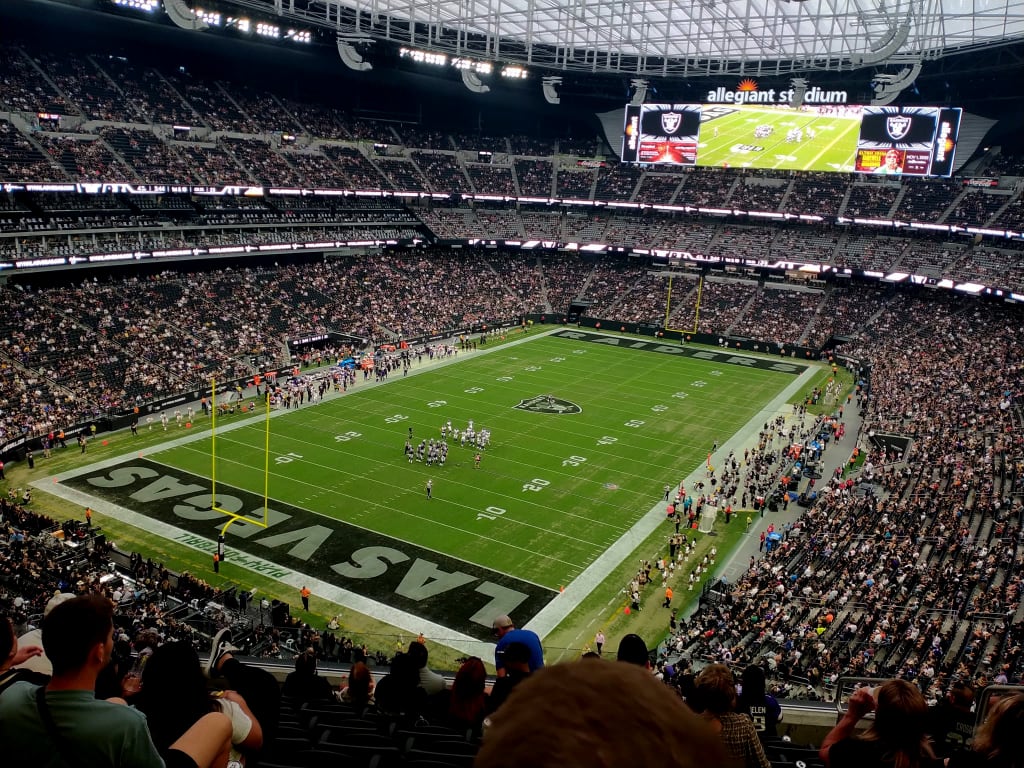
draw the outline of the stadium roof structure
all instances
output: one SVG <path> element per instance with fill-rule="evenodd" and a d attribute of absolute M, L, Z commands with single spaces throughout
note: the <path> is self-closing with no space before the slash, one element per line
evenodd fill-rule
<path fill-rule="evenodd" d="M 330 28 L 347 42 L 387 41 L 429 51 L 563 71 L 608 72 L 657 77 L 688 77 L 736 74 L 752 76 L 820 71 L 846 71 L 885 63 L 900 64 L 932 60 L 952 52 L 1003 45 L 1024 39 L 1024 4 L 1019 0 L 221 0 L 226 3 Z"/>

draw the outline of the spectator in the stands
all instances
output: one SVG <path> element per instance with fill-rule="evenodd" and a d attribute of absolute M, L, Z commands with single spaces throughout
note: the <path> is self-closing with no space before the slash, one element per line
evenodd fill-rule
<path fill-rule="evenodd" d="M 695 695 L 687 700 L 710 724 L 713 731 L 718 734 L 730 758 L 746 768 L 770 768 L 770 764 L 750 719 L 736 711 L 737 701 L 736 688 L 731 670 L 723 664 L 711 664 L 703 669 L 697 677 Z"/>
<path fill-rule="evenodd" d="M 693 768 L 724 765 L 724 749 L 704 722 L 687 709 L 669 688 L 654 680 L 648 672 L 633 665 L 585 660 L 559 664 L 540 670 L 519 686 L 501 709 L 493 715 L 474 765 L 478 768 L 548 768 L 621 768 L 625 766 L 671 766 L 675 768 Z"/>
<path fill-rule="evenodd" d="M 954 751 L 965 747 L 973 735 L 975 720 L 973 709 L 974 699 L 974 688 L 969 682 L 957 681 L 951 685 L 945 697 L 934 706 L 929 708 L 929 723 L 927 731 L 932 738 L 936 754 L 942 757 L 947 757 Z"/>
<path fill-rule="evenodd" d="M 52 665 L 44 653 L 31 656 L 14 666 L 33 671 L 47 676 L 52 674 Z M 42 642 L 42 631 L 40 627 L 31 630 L 22 635 L 18 640 L 19 645 L 28 647 L 33 646 L 39 647 Z M 43 614 L 44 619 L 57 606 L 75 597 L 72 593 L 62 592 L 53 596 L 46 604 Z"/>
<path fill-rule="evenodd" d="M 282 695 L 290 697 L 301 702 L 328 701 L 333 699 L 333 692 L 329 681 L 325 678 L 319 676 L 317 669 L 317 659 L 313 648 L 308 648 L 305 652 L 298 654 L 295 659 L 295 670 L 288 674 L 282 687 Z"/>
<path fill-rule="evenodd" d="M 741 680 L 742 685 L 738 700 L 738 711 L 751 719 L 758 734 L 762 739 L 777 737 L 777 725 L 783 717 L 781 708 L 776 699 L 766 692 L 766 677 L 763 669 L 756 665 L 750 665 L 744 669 Z"/>
<path fill-rule="evenodd" d="M 428 668 L 428 653 L 425 643 L 414 640 L 409 645 L 407 654 L 415 663 L 418 669 L 419 685 L 429 696 L 433 696 L 444 691 L 446 686 L 443 676 Z"/>
<path fill-rule="evenodd" d="M 650 657 L 648 649 L 642 638 L 635 634 L 627 634 L 620 642 L 617 653 L 617 661 L 629 663 L 646 668 L 650 668 Z"/>
<path fill-rule="evenodd" d="M 220 629 L 213 639 L 211 652 L 203 670 L 212 680 L 221 680 L 227 683 L 225 687 L 238 693 L 246 702 L 260 725 L 264 740 L 270 742 L 276 734 L 280 711 L 280 686 L 271 673 L 265 669 L 243 663 L 233 655 L 241 650 L 231 644 L 230 630 Z"/>
<path fill-rule="evenodd" d="M 492 688 L 488 703 L 489 711 L 494 712 L 504 703 L 514 689 L 522 682 L 531 675 L 532 671 L 530 664 L 531 652 L 529 647 L 522 643 L 515 642 L 508 645 L 505 649 L 503 659 L 505 674 L 498 678 Z"/>
<path fill-rule="evenodd" d="M 543 651 L 539 637 L 533 631 L 524 629 L 517 629 L 512 619 L 507 615 L 502 615 L 493 620 L 492 627 L 492 633 L 497 639 L 495 650 L 495 666 L 499 677 L 504 676 L 504 652 L 511 643 L 520 643 L 526 646 L 530 652 L 530 670 L 535 671 L 544 666 Z"/>
<path fill-rule="evenodd" d="M 186 731 L 209 712 L 221 712 L 230 718 L 232 726 L 230 759 L 241 761 L 242 757 L 254 754 L 263 746 L 263 736 L 261 726 L 243 698 L 235 691 L 210 691 L 194 646 L 183 642 L 171 642 L 158 647 L 152 654 L 143 671 L 141 691 L 132 703 L 147 716 L 151 735 L 159 751 L 164 752 Z"/>
<path fill-rule="evenodd" d="M 488 706 L 488 699 L 485 691 L 486 679 L 486 670 L 481 659 L 477 657 L 470 657 L 459 667 L 450 691 L 446 722 L 453 727 L 464 730 L 468 729 L 478 734 Z"/>
<path fill-rule="evenodd" d="M 398 652 L 392 660 L 389 673 L 376 684 L 375 695 L 377 709 L 383 713 L 408 720 L 415 720 L 426 708 L 426 693 L 420 685 L 419 668 L 417 662 L 407 654 Z"/>
<path fill-rule="evenodd" d="M 870 765 L 897 768 L 937 768 L 942 764 L 936 757 L 926 734 L 927 705 L 919 689 L 907 680 L 897 679 L 888 681 L 875 689 L 864 687 L 857 689 L 850 697 L 845 714 L 823 741 L 819 753 L 828 768 L 859 768 Z M 876 713 L 873 723 L 863 734 L 854 735 L 856 724 L 872 710 Z"/>
<path fill-rule="evenodd" d="M 70 765 L 149 768 L 223 765 L 230 745 L 231 725 L 225 714 L 210 712 L 193 725 L 161 758 L 149 734 L 145 716 L 120 700 L 98 700 L 94 692 L 98 675 L 109 661 L 114 641 L 113 606 L 107 598 L 89 594 L 64 603 L 52 610 L 43 623 L 43 645 L 53 666 L 53 676 L 46 688 L 19 681 L 0 695 L 0 740 L 7 755 L 26 765 L 42 766 L 63 763 Z"/>
<path fill-rule="evenodd" d="M 374 680 L 366 664 L 361 661 L 356 661 L 351 668 L 347 679 L 343 684 L 338 695 L 339 700 L 345 703 L 350 703 L 358 709 L 363 710 L 374 703 Z"/>
<path fill-rule="evenodd" d="M 1024 764 L 1024 740 L 1021 735 L 1024 724 L 1024 694 L 1016 693 L 993 699 L 987 717 L 975 734 L 970 751 L 962 751 L 954 754 L 947 763 L 948 768 L 1021 768 Z"/>
<path fill-rule="evenodd" d="M 43 649 L 35 645 L 21 644 L 15 634 L 14 626 L 10 618 L 6 616 L 0 616 L 0 694 L 10 686 L 19 681 L 25 681 L 38 685 L 45 685 L 48 676 L 30 670 L 18 667 L 28 660 L 40 657 L 43 653 Z"/>

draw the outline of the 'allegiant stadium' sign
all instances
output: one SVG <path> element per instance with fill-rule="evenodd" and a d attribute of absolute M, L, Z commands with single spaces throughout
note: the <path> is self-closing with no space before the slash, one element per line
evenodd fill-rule
<path fill-rule="evenodd" d="M 779 89 L 772 88 L 760 90 L 755 80 L 748 78 L 740 82 L 736 90 L 730 90 L 722 86 L 707 91 L 706 103 L 765 104 L 788 105 L 793 101 L 795 88 Z M 845 90 L 825 90 L 815 86 L 806 89 L 802 99 L 803 104 L 847 104 L 849 93 Z"/>

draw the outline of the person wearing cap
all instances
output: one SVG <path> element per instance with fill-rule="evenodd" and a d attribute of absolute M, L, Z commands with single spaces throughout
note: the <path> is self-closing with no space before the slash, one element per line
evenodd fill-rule
<path fill-rule="evenodd" d="M 507 615 L 501 615 L 492 622 L 492 633 L 497 639 L 495 650 L 495 666 L 499 677 L 504 676 L 505 672 L 503 657 L 506 649 L 511 643 L 521 643 L 530 650 L 529 668 L 531 672 L 544 667 L 543 650 L 539 636 L 534 631 L 523 629 L 516 629 L 513 620 Z"/>

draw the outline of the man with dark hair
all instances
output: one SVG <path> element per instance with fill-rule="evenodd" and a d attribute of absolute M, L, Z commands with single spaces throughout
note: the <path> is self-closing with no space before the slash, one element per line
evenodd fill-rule
<path fill-rule="evenodd" d="M 531 651 L 529 647 L 522 643 L 515 642 L 507 645 L 503 655 L 503 669 L 505 674 L 497 679 L 493 686 L 488 702 L 488 711 L 493 712 L 501 706 L 515 687 L 530 676 L 532 671 L 530 665 Z"/>
<path fill-rule="evenodd" d="M 617 660 L 650 669 L 650 657 L 648 649 L 644 640 L 635 634 L 628 634 L 621 639 L 617 654 Z"/>
<path fill-rule="evenodd" d="M 192 768 L 224 763 L 230 747 L 231 723 L 227 716 L 217 712 L 204 716 L 169 748 L 164 760 L 153 745 L 144 715 L 120 699 L 100 700 L 95 698 L 96 678 L 107 665 L 113 650 L 113 606 L 109 600 L 93 594 L 69 600 L 55 607 L 43 621 L 43 646 L 53 668 L 53 675 L 46 688 L 19 681 L 0 695 L 0 744 L 22 764 L 45 768 L 52 766 L 103 766 Z"/>
<path fill-rule="evenodd" d="M 415 663 L 418 670 L 419 686 L 430 696 L 443 692 L 446 686 L 444 678 L 439 674 L 429 669 L 427 665 L 428 661 L 428 652 L 425 643 L 414 640 L 409 644 L 408 655 Z"/>

